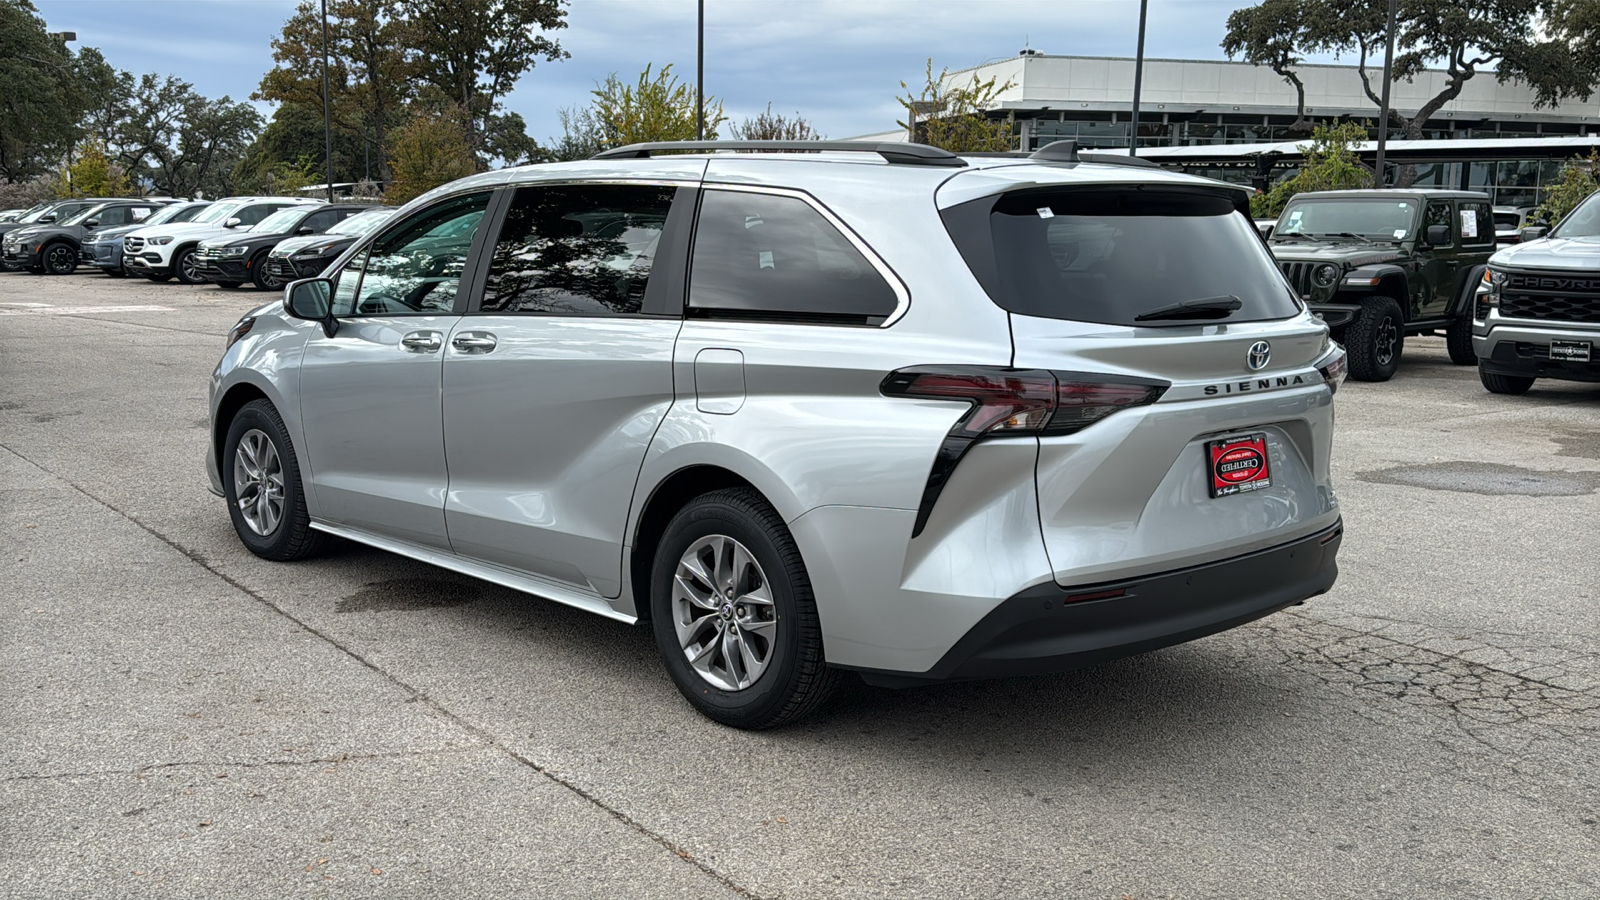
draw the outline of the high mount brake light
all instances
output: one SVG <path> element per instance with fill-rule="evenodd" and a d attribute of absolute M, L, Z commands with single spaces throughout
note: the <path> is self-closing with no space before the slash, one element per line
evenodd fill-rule
<path fill-rule="evenodd" d="M 1022 435 L 1062 435 L 1075 433 L 1119 410 L 1155 402 L 1171 384 L 1167 382 L 1123 376 L 979 366 L 915 366 L 894 371 L 885 378 L 879 390 L 886 396 L 969 401 L 972 408 L 948 431 L 930 471 L 911 536 L 920 536 L 942 489 L 962 457 L 977 440 L 991 436 Z"/>

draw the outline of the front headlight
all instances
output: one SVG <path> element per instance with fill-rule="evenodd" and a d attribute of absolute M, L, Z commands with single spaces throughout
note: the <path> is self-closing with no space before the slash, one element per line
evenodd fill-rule
<path fill-rule="evenodd" d="M 217 251 L 218 255 L 225 257 L 240 257 L 246 254 L 248 248 L 240 247 L 224 247 Z"/>
<path fill-rule="evenodd" d="M 328 248 L 324 247 L 307 247 L 292 254 L 295 259 L 306 259 L 324 256 L 327 254 Z"/>
<path fill-rule="evenodd" d="M 1313 273 L 1313 281 L 1320 287 L 1329 287 L 1336 281 L 1339 275 L 1339 267 L 1332 264 L 1323 264 L 1315 269 Z"/>
<path fill-rule="evenodd" d="M 1501 287 L 1509 281 L 1510 275 L 1506 271 L 1490 268 L 1485 270 L 1484 281 L 1496 288 Z"/>
<path fill-rule="evenodd" d="M 161 236 L 147 239 L 147 245 L 163 246 L 171 243 L 174 238 L 170 236 Z"/>
<path fill-rule="evenodd" d="M 228 332 L 225 347 L 225 351 L 251 331 L 257 319 L 248 316 L 243 318 Z"/>

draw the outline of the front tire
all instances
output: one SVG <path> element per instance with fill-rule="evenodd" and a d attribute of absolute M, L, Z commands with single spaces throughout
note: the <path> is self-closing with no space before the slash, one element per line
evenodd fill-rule
<path fill-rule="evenodd" d="M 258 290 L 267 291 L 279 291 L 285 286 L 286 282 L 271 275 L 267 270 L 268 253 L 262 252 L 251 263 L 252 282 Z"/>
<path fill-rule="evenodd" d="M 652 569 L 650 601 L 654 633 L 667 670 L 681 693 L 699 712 L 720 723 L 742 729 L 766 729 L 792 723 L 818 709 L 837 686 L 839 674 L 825 665 L 820 624 L 809 580 L 799 550 L 782 519 L 758 493 L 745 487 L 710 492 L 691 501 L 670 521 L 657 548 Z"/>
<path fill-rule="evenodd" d="M 77 269 L 80 253 L 68 243 L 55 243 L 46 246 L 41 254 L 42 269 L 45 274 L 52 275 L 70 275 Z"/>
<path fill-rule="evenodd" d="M 230 290 L 238 289 L 242 284 L 242 282 L 230 281 L 220 281 L 215 283 L 218 288 Z"/>
<path fill-rule="evenodd" d="M 172 271 L 179 282 L 188 285 L 196 285 L 204 283 L 205 279 L 200 275 L 194 261 L 195 247 L 186 247 L 178 250 L 174 255 L 172 262 Z"/>
<path fill-rule="evenodd" d="M 1472 340 L 1472 319 L 1467 316 L 1460 316 L 1449 323 L 1446 330 L 1447 349 L 1452 363 L 1463 366 L 1476 364 L 1477 357 Z"/>
<path fill-rule="evenodd" d="M 154 283 L 166 283 L 172 279 L 172 275 L 168 274 L 162 274 L 160 275 L 149 275 L 145 278 Z"/>
<path fill-rule="evenodd" d="M 127 274 L 122 268 L 119 267 L 115 268 L 107 268 L 103 269 L 106 275 L 113 278 L 124 278 Z"/>
<path fill-rule="evenodd" d="M 1392 298 L 1384 296 L 1363 298 L 1360 311 L 1346 329 L 1346 348 L 1349 354 L 1349 370 L 1351 378 L 1362 381 L 1377 382 L 1388 381 L 1396 372 L 1402 352 L 1404 336 L 1402 315 L 1398 303 Z"/>
<path fill-rule="evenodd" d="M 275 561 L 291 561 L 315 554 L 322 545 L 324 535 L 311 529 L 296 455 L 280 416 L 270 402 L 260 398 L 243 406 L 229 425 L 219 462 L 231 520 L 243 544 L 255 555 Z"/>
<path fill-rule="evenodd" d="M 1521 395 L 1530 390 L 1536 379 L 1530 376 L 1515 376 L 1493 373 L 1485 370 L 1480 363 L 1479 370 L 1480 380 L 1485 388 L 1492 393 L 1510 395 Z"/>

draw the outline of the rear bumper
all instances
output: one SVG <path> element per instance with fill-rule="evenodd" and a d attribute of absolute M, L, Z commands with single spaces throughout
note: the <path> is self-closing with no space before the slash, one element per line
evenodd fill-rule
<path fill-rule="evenodd" d="M 1192 640 L 1241 625 L 1328 590 L 1337 578 L 1336 556 L 1343 537 L 1342 521 L 1316 534 L 1279 546 L 1219 562 L 1128 580 L 1065 589 L 1053 583 L 1032 587 L 1004 600 L 965 634 L 930 671 L 914 674 L 863 669 L 862 676 L 870 684 L 888 687 L 908 687 L 941 681 L 1003 677 L 1067 671 Z"/>

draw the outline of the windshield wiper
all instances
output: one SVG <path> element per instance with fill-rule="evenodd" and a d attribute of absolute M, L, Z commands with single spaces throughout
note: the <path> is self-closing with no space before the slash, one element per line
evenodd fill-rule
<path fill-rule="evenodd" d="M 1242 308 L 1243 302 L 1235 295 L 1223 295 L 1216 297 L 1188 300 L 1161 307 L 1135 316 L 1134 321 L 1181 319 L 1218 319 L 1228 317 L 1232 312 Z"/>
<path fill-rule="evenodd" d="M 1347 232 L 1338 233 L 1324 234 L 1323 237 L 1334 237 L 1351 238 L 1359 240 L 1366 243 L 1375 243 L 1372 239 L 1364 235 Z"/>
<path fill-rule="evenodd" d="M 1315 242 L 1315 237 L 1310 235 L 1298 232 L 1276 232 L 1271 235 L 1271 240 L 1288 239 L 1292 239 Z"/>

